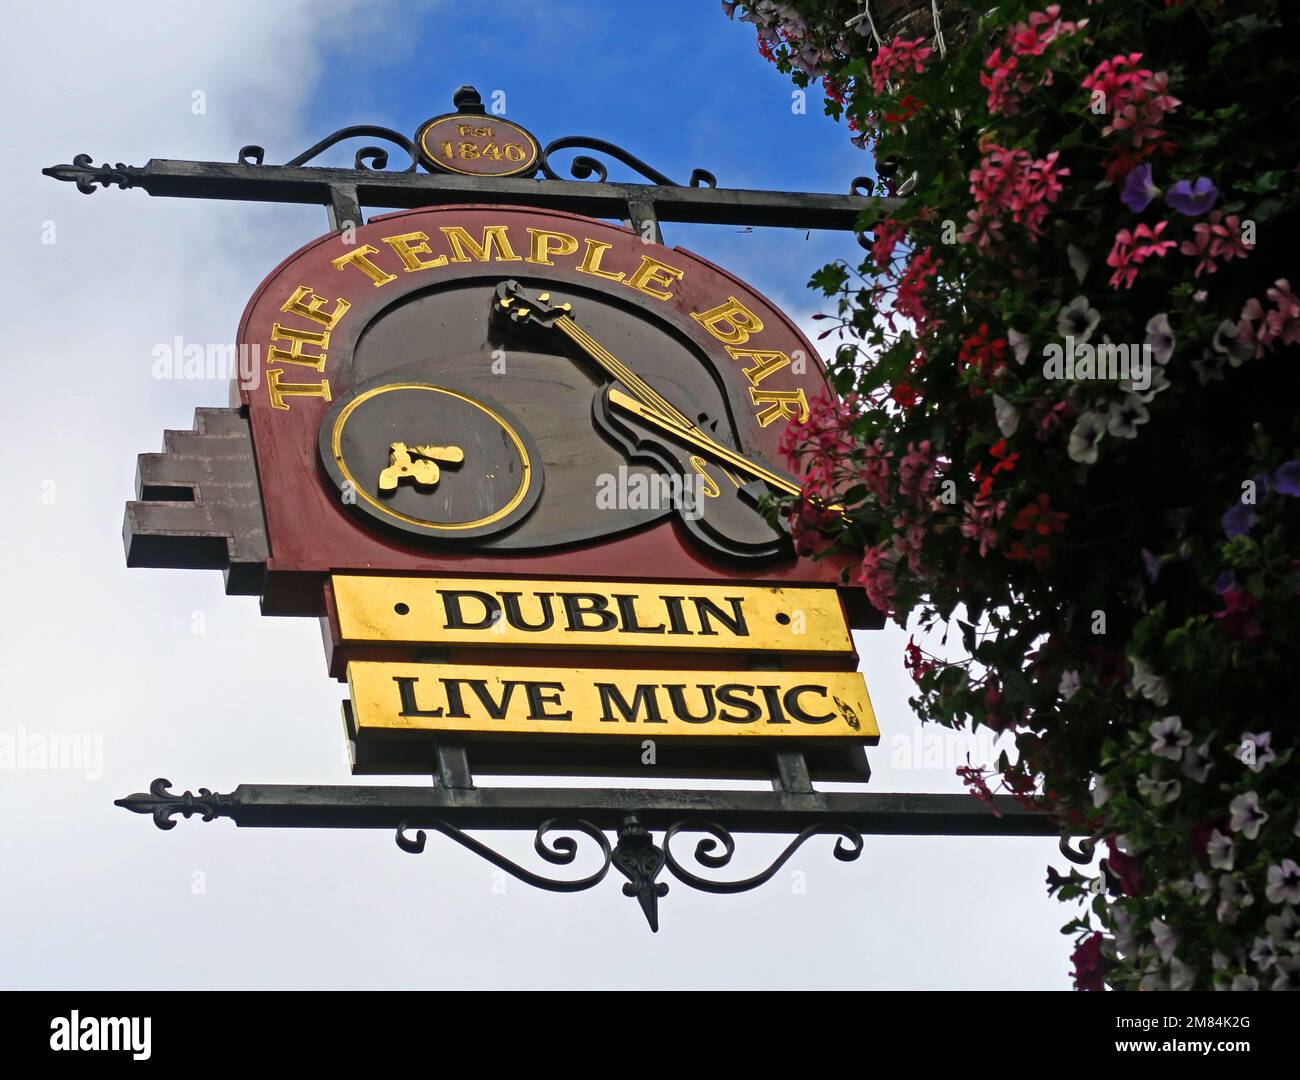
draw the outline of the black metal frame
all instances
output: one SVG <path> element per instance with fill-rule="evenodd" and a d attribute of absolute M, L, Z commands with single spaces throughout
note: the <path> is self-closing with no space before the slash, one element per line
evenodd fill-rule
<path fill-rule="evenodd" d="M 816 835 L 836 836 L 833 854 L 841 862 L 855 861 L 864 849 L 863 835 L 1059 835 L 1055 823 L 1009 796 L 996 796 L 989 807 L 966 795 L 789 791 L 778 778 L 770 791 L 660 790 L 609 788 L 475 788 L 468 780 L 462 751 L 443 749 L 445 765 L 432 787 L 241 785 L 228 795 L 209 791 L 172 793 L 168 779 L 156 779 L 147 793 L 136 793 L 116 801 L 117 806 L 152 817 L 161 830 L 175 827 L 176 817 L 229 818 L 239 827 L 394 829 L 397 846 L 412 855 L 425 851 L 428 829 L 443 834 L 526 884 L 556 892 L 582 892 L 602 883 L 612 866 L 628 879 L 622 893 L 637 899 L 652 930 L 658 930 L 657 902 L 670 888 L 656 879 L 664 869 L 685 886 L 712 893 L 729 894 L 752 890 L 771 880 L 805 842 Z M 672 841 L 680 833 L 704 833 L 692 851 L 694 862 L 709 872 L 727 868 L 735 852 L 734 832 L 793 835 L 791 842 L 760 872 L 744 878 L 722 879 L 697 874 L 674 855 Z M 534 849 L 548 864 L 565 867 L 576 862 L 579 845 L 572 834 L 586 837 L 602 858 L 598 869 L 578 878 L 556 878 L 527 869 L 467 833 L 466 829 L 493 831 L 535 830 Z M 1076 862 L 1091 861 L 1090 841 L 1077 854 L 1062 840 L 1061 852 Z M 616 834 L 613 847 L 605 833 Z"/>
<path fill-rule="evenodd" d="M 229 818 L 242 827 L 394 829 L 398 847 L 413 854 L 425 850 L 427 830 L 436 830 L 529 885 L 571 893 L 595 887 L 614 866 L 627 879 L 623 894 L 637 899 L 653 930 L 658 928 L 657 903 L 670 886 L 656 879 L 664 869 L 686 886 L 718 894 L 748 891 L 768 881 L 813 835 L 834 835 L 834 857 L 845 862 L 859 858 L 865 834 L 1060 835 L 1060 825 L 1005 795 L 986 805 L 966 795 L 816 792 L 800 751 L 773 751 L 773 791 L 475 788 L 464 746 L 438 746 L 439 767 L 431 787 L 241 785 L 229 794 L 173 792 L 164 778 L 115 804 L 151 816 L 160 829 L 174 828 L 176 817 Z M 660 241 L 660 221 L 854 231 L 862 243 L 862 214 L 870 209 L 890 210 L 901 200 L 864 195 L 871 181 L 855 177 L 844 195 L 718 188 L 714 175 L 698 168 L 683 186 L 611 142 L 574 135 L 552 141 L 540 153 L 536 169 L 543 178 L 470 176 L 423 171 L 413 140 L 384 126 L 359 125 L 342 128 L 282 165 L 266 165 L 263 147 L 245 146 L 234 163 L 152 159 L 145 166 L 97 165 L 85 153 L 43 172 L 88 194 L 100 187 L 139 188 L 154 196 L 325 205 L 331 229 L 363 224 L 362 207 L 398 209 L 483 202 L 555 209 L 623 221 Z M 695 874 L 673 855 L 672 840 L 682 832 L 705 834 L 692 851 L 695 863 L 707 870 L 725 869 L 736 850 L 732 831 L 792 835 L 791 843 L 760 874 L 726 881 Z M 602 858 L 599 869 L 581 878 L 554 878 L 523 868 L 463 830 L 535 830 L 534 849 L 552 866 L 571 866 L 577 857 L 576 833 L 591 841 Z M 310 161 L 352 137 L 385 140 L 410 157 L 410 165 L 389 170 L 389 151 L 369 144 L 356 152 L 353 169 L 312 167 Z M 561 179 L 552 156 L 572 149 L 607 155 L 650 183 L 610 183 L 604 162 L 582 153 L 568 165 L 574 180 Z M 452 99 L 459 112 L 484 113 L 477 91 L 461 86 Z M 1061 851 L 1075 862 L 1090 862 L 1093 844 L 1086 839 L 1077 853 L 1062 839 Z"/>

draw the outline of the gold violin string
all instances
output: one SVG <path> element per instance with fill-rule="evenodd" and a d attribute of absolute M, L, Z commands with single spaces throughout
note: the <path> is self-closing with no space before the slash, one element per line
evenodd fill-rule
<path fill-rule="evenodd" d="M 555 323 L 563 332 L 576 342 L 608 371 L 621 381 L 646 404 L 656 409 L 684 428 L 696 427 L 684 414 L 659 394 L 635 373 L 605 349 L 570 318 L 562 318 Z"/>
<path fill-rule="evenodd" d="M 741 471 L 759 479 L 790 495 L 801 495 L 801 486 L 746 458 L 712 438 L 589 335 L 570 317 L 562 317 L 554 323 L 608 372 L 613 375 L 640 399 L 640 403 L 648 412 L 639 415 L 670 432 L 676 426 L 697 445 L 708 449 Z"/>

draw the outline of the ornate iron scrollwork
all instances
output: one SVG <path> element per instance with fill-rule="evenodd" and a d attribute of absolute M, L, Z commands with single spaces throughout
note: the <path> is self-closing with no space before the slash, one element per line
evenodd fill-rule
<path fill-rule="evenodd" d="M 627 151 L 605 140 L 580 136 L 568 136 L 550 142 L 542 152 L 539 165 L 544 175 L 551 180 L 563 179 L 552 167 L 550 160 L 552 153 L 566 149 L 584 149 L 604 154 L 622 163 L 657 185 L 675 187 L 682 186 Z M 608 168 L 598 159 L 580 154 L 570 163 L 570 175 L 583 181 L 595 176 L 595 182 L 602 183 L 608 181 Z M 689 187 L 717 188 L 717 179 L 712 173 L 702 169 L 694 169 L 689 180 Z"/>
<path fill-rule="evenodd" d="M 841 862 L 855 861 L 864 849 L 860 831 L 846 824 L 823 822 L 805 827 L 762 872 L 743 879 L 721 881 L 699 876 L 678 862 L 669 848 L 674 837 L 681 832 L 705 832 L 694 848 L 694 861 L 713 871 L 728 866 L 735 852 L 735 841 L 730 831 L 719 824 L 695 819 L 683 820 L 666 828 L 661 846 L 634 812 L 626 815 L 616 827 L 617 841 L 613 846 L 602 827 L 579 817 L 549 817 L 536 827 L 533 847 L 540 858 L 553 866 L 571 866 L 577 860 L 579 841 L 573 833 L 591 840 L 601 858 L 597 869 L 578 878 L 558 878 L 526 868 L 436 814 L 423 811 L 398 823 L 394 841 L 402 851 L 420 855 L 427 847 L 426 829 L 437 831 L 528 885 L 554 892 L 571 893 L 589 890 L 604 881 L 613 866 L 628 880 L 622 887 L 623 895 L 636 899 L 652 930 L 658 931 L 658 901 L 669 893 L 669 884 L 656 880 L 665 867 L 683 884 L 708 893 L 727 894 L 749 891 L 769 881 L 812 835 L 836 835 L 834 857 Z M 136 793 L 117 800 L 114 804 L 135 813 L 151 815 L 158 829 L 174 829 L 176 816 L 200 816 L 204 822 L 227 816 L 242 825 L 248 805 L 243 788 L 229 794 L 217 794 L 206 788 L 177 794 L 171 791 L 169 779 L 155 779 L 146 793 Z M 368 820 L 369 805 L 352 821 L 332 815 L 324 824 L 330 827 L 373 827 Z M 1084 850 L 1090 852 L 1092 843 L 1084 840 Z"/>
<path fill-rule="evenodd" d="M 637 899 L 652 931 L 658 932 L 657 901 L 668 893 L 669 885 L 655 880 L 665 865 L 665 851 L 654 843 L 651 833 L 632 816 L 618 831 L 618 843 L 613 854 L 614 865 L 630 880 L 623 887 L 623 895 Z"/>
<path fill-rule="evenodd" d="M 113 185 L 126 189 L 136 186 L 136 176 L 140 169 L 119 162 L 115 166 L 103 165 L 95 166 L 90 154 L 77 154 L 71 164 L 57 165 L 42 169 L 43 174 L 64 182 L 73 182 L 83 194 L 93 194 L 96 185 L 106 188 Z"/>
<path fill-rule="evenodd" d="M 532 886 L 555 892 L 575 892 L 587 890 L 600 883 L 608 873 L 613 858 L 610 844 L 604 833 L 589 822 L 573 818 L 552 818 L 541 823 L 536 830 L 534 848 L 540 857 L 553 865 L 571 865 L 575 860 L 579 843 L 571 836 L 559 836 L 548 843 L 549 834 L 555 832 L 578 832 L 594 841 L 603 856 L 601 867 L 593 873 L 578 879 L 557 879 L 538 874 L 523 867 L 447 822 L 429 818 L 412 836 L 407 835 L 411 822 L 399 823 L 395 838 L 398 847 L 411 854 L 422 854 L 426 845 L 425 827 L 436 830 L 520 880 Z"/>
<path fill-rule="evenodd" d="M 1090 838 L 1082 838 L 1079 842 L 1079 847 L 1077 851 L 1071 847 L 1069 836 L 1063 836 L 1059 842 L 1059 850 L 1066 859 L 1078 865 L 1087 865 L 1091 863 L 1094 856 L 1096 844 L 1095 840 Z"/>
<path fill-rule="evenodd" d="M 856 860 L 863 850 L 863 837 L 854 827 L 829 823 L 812 825 L 801 831 L 769 866 L 759 873 L 743 879 L 720 881 L 701 877 L 684 868 L 671 853 L 671 841 L 680 832 L 703 832 L 708 834 L 697 843 L 694 852 L 695 861 L 710 869 L 721 869 L 729 864 L 735 852 L 735 843 L 730 831 L 717 825 L 701 821 L 687 821 L 673 825 L 666 831 L 664 839 L 664 855 L 667 868 L 680 881 L 704 892 L 730 894 L 752 890 L 769 881 L 792 856 L 801 845 L 814 835 L 833 835 L 837 837 L 833 853 L 837 861 L 848 862 Z M 723 846 L 721 853 L 714 853 L 719 843 Z"/>
<path fill-rule="evenodd" d="M 232 796 L 214 793 L 206 788 L 200 788 L 197 796 L 188 790 L 178 795 L 170 791 L 171 782 L 164 778 L 157 778 L 152 782 L 148 793 L 136 793 L 114 801 L 116 805 L 135 813 L 152 815 L 156 826 L 165 831 L 176 826 L 175 815 L 180 814 L 187 818 L 197 814 L 205 821 L 210 821 L 219 816 L 226 816 L 231 805 Z"/>
<path fill-rule="evenodd" d="M 404 135 L 392 129 L 373 125 L 354 125 L 340 129 L 285 163 L 285 167 L 297 167 L 305 165 L 339 143 L 355 138 L 378 138 L 387 140 L 397 146 L 409 156 L 411 164 L 400 170 L 388 170 L 389 155 L 387 150 L 376 146 L 364 146 L 355 153 L 354 166 L 359 171 L 387 171 L 403 173 L 415 173 L 417 166 L 417 157 L 414 143 Z M 247 145 L 239 151 L 238 159 L 240 164 L 260 166 L 265 164 L 265 149 L 257 145 Z"/>

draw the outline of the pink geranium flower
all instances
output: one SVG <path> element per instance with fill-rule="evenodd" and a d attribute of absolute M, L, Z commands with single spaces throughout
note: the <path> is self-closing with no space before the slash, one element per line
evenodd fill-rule
<path fill-rule="evenodd" d="M 871 78 L 876 94 L 884 94 L 889 81 L 901 82 L 908 73 L 921 74 L 924 70 L 924 62 L 934 51 L 924 44 L 924 37 L 908 41 L 899 36 L 887 45 L 881 45 L 871 65 Z"/>
<path fill-rule="evenodd" d="M 1161 221 L 1152 228 L 1145 223 L 1140 223 L 1135 230 L 1121 229 L 1116 235 L 1112 249 L 1107 258 L 1107 264 L 1115 269 L 1109 280 L 1112 288 L 1130 288 L 1138 273 L 1138 266 L 1147 259 L 1154 256 L 1162 256 L 1176 244 L 1171 240 L 1159 240 L 1160 236 L 1168 225 L 1168 221 Z"/>

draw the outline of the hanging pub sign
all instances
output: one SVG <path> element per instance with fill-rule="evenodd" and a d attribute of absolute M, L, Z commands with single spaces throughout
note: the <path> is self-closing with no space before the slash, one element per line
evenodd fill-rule
<path fill-rule="evenodd" d="M 457 205 L 393 213 L 313 241 L 280 265 L 257 290 L 241 322 L 238 342 L 262 360 L 239 384 L 237 418 L 246 418 L 265 546 L 254 543 L 251 505 L 229 506 L 232 589 L 258 591 L 266 614 L 325 616 L 329 671 L 351 688 L 345 724 L 358 772 L 427 772 L 438 737 L 468 744 L 477 771 L 513 771 L 511 752 L 546 739 L 562 746 L 556 769 L 643 774 L 641 740 L 662 740 L 673 749 L 663 770 L 695 774 L 693 754 L 708 747 L 710 770 L 737 744 L 724 775 L 767 775 L 772 767 L 762 743 L 806 745 L 817 776 L 866 777 L 863 747 L 879 735 L 848 629 L 864 610 L 842 585 L 844 564 L 799 558 L 764 504 L 770 495 L 797 493 L 800 482 L 780 465 L 779 438 L 825 384 L 816 352 L 787 317 L 736 277 L 687 251 L 649 243 L 630 228 L 574 214 L 506 206 Z M 221 502 L 179 508 L 167 497 L 179 458 L 141 458 L 142 499 L 127 510 L 130 562 L 177 561 L 176 517 L 203 512 L 214 526 Z M 232 565 L 250 554 L 261 566 Z"/>
<path fill-rule="evenodd" d="M 817 353 L 788 317 L 736 275 L 660 238 L 659 221 L 857 230 L 870 200 L 856 178 L 848 195 L 721 189 L 699 168 L 683 186 L 605 140 L 569 135 L 542 146 L 522 125 L 487 111 L 473 87 L 458 88 L 454 112 L 429 119 L 413 137 L 370 124 L 343 128 L 283 165 L 267 165 L 262 147 L 244 146 L 235 163 L 150 160 L 145 166 L 96 165 L 86 153 L 44 171 L 90 195 L 98 187 L 144 188 L 151 195 L 325 204 L 331 231 L 291 254 L 256 289 L 238 329 L 242 371 L 229 408 L 198 408 L 192 431 L 166 431 L 162 453 L 141 454 L 124 528 L 128 565 L 221 569 L 229 593 L 259 596 L 263 614 L 320 618 L 329 674 L 347 689 L 340 706 L 354 773 L 429 776 L 429 786 L 241 785 L 229 794 L 173 792 L 165 778 L 117 803 L 170 829 L 177 814 L 253 826 L 393 828 L 400 849 L 418 854 L 432 828 L 532 885 L 569 892 L 592 888 L 616 867 L 654 929 L 663 869 L 693 888 L 735 893 L 762 885 L 814 834 L 836 835 L 835 858 L 850 862 L 862 851 L 862 832 L 1052 832 L 1012 799 L 995 795 L 996 818 L 966 796 L 816 791 L 814 779 L 862 781 L 879 731 L 850 632 L 883 624 L 854 585 L 848 557 L 800 558 L 772 508 L 772 497 L 800 492 L 779 451 L 783 435 L 827 386 Z M 772 791 L 476 786 L 483 773 L 770 779 Z M 673 856 L 674 835 L 704 831 L 694 861 L 709 872 L 728 865 L 735 830 L 793 834 L 767 870 L 741 880 L 704 879 Z M 523 868 L 464 829 L 536 829 L 534 850 L 551 865 L 572 864 L 582 834 L 604 857 L 594 874 L 560 880 Z M 389 168 L 387 150 L 365 145 L 350 169 L 311 164 L 341 141 L 380 138 L 410 157 L 406 168 Z M 611 183 L 603 161 L 580 154 L 562 180 L 553 155 L 573 148 L 598 152 L 650 181 Z M 364 220 L 363 205 L 402 209 Z"/>

